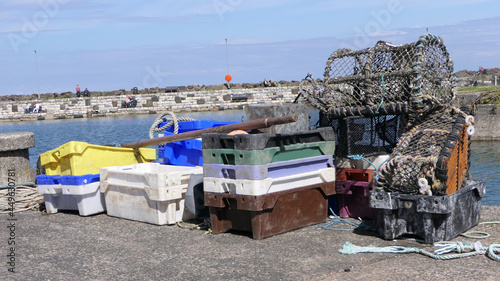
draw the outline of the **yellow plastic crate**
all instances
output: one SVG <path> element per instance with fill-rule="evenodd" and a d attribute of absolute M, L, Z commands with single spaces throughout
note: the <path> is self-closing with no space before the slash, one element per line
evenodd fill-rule
<path fill-rule="evenodd" d="M 156 150 L 149 148 L 139 148 L 139 149 L 104 146 L 90 144 L 83 142 L 71 141 L 53 150 L 44 153 L 40 155 L 40 163 L 45 167 L 47 175 L 74 175 L 99 174 L 100 167 L 121 166 L 150 162 L 156 160 Z"/>

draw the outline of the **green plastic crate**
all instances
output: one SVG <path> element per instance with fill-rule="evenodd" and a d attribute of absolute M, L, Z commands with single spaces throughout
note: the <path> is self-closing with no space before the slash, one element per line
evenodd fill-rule
<path fill-rule="evenodd" d="M 324 155 L 333 155 L 335 150 L 335 141 L 320 141 L 322 142 L 303 143 L 277 147 L 272 147 L 259 150 L 246 150 L 224 149 L 203 149 L 203 164 L 209 164 L 243 165 L 265 165 L 271 163 Z"/>

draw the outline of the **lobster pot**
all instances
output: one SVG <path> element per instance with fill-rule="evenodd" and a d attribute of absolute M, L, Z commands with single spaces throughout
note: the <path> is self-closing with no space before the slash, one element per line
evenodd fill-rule
<path fill-rule="evenodd" d="M 470 135 L 473 131 L 471 116 L 467 116 L 468 110 L 464 108 L 460 110 L 452 108 L 446 108 L 436 111 L 425 118 L 425 121 L 403 135 L 388 161 L 380 169 L 380 176 L 377 182 L 378 190 L 383 190 L 389 192 L 399 192 L 407 194 L 417 194 L 422 193 L 440 195 L 452 194 L 463 186 L 467 178 L 470 164 L 470 149 L 469 145 Z"/>
<path fill-rule="evenodd" d="M 362 155 L 366 157 L 379 155 L 390 154 L 393 150 L 406 127 L 407 123 L 407 115 L 385 115 L 383 116 L 361 117 L 349 117 L 331 120 L 331 124 L 327 124 L 328 121 L 320 120 L 322 124 L 333 127 L 335 134 L 336 147 L 335 151 L 336 157 L 346 157 L 352 155 Z M 326 118 L 323 114 L 320 118 Z"/>
<path fill-rule="evenodd" d="M 424 34 L 417 42 L 400 45 L 395 45 L 387 42 L 379 41 L 374 47 L 361 50 L 340 49 L 332 53 L 327 62 L 322 83 L 315 81 L 309 75 L 300 84 L 299 91 L 310 104 L 324 112 L 332 119 L 353 116 L 366 116 L 396 114 L 401 111 L 407 112 L 411 109 L 422 110 L 426 99 L 446 104 L 454 98 L 455 76 L 453 72 L 453 63 L 450 59 L 449 54 L 440 37 L 432 34 Z"/>

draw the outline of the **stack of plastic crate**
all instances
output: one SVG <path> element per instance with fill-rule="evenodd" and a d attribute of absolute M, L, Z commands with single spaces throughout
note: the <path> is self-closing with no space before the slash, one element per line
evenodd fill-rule
<path fill-rule="evenodd" d="M 152 161 L 156 159 L 156 153 L 154 149 L 141 148 L 136 150 L 129 148 L 122 148 L 107 146 L 94 145 L 83 142 L 72 141 L 62 145 L 54 150 L 48 151 L 40 155 L 40 164 L 45 168 L 45 174 L 39 175 L 37 177 L 38 192 L 44 195 L 46 209 L 47 213 L 56 213 L 60 210 L 78 210 L 81 216 L 86 216 L 104 212 L 106 209 L 103 195 L 100 191 L 100 178 L 99 169 L 106 166 L 123 165 Z"/>
<path fill-rule="evenodd" d="M 266 133 L 229 135 L 225 134 L 204 134 L 202 138 L 204 170 L 203 186 L 205 195 L 204 204 L 209 207 L 212 230 L 216 234 L 232 230 L 251 232 L 254 239 L 260 239 L 310 225 L 320 223 L 327 219 L 328 197 L 335 193 L 335 170 L 333 158 L 335 147 L 333 128 L 321 128 L 315 130 L 286 134 L 270 134 Z"/>
<path fill-rule="evenodd" d="M 44 195 L 45 203 L 45 207 L 48 213 L 57 213 L 58 209 L 67 210 L 77 210 L 81 216 L 86 216 L 104 212 L 105 210 L 104 199 L 99 190 L 99 175 L 87 174 L 89 175 L 75 176 L 55 176 L 41 175 L 37 176 L 38 192 Z"/>
<path fill-rule="evenodd" d="M 133 220 L 159 225 L 170 224 L 174 224 L 180 221 L 194 218 L 193 214 L 186 210 L 184 205 L 187 188 L 192 174 L 202 174 L 203 168 L 199 166 L 195 167 L 188 167 L 168 165 L 162 165 L 158 163 L 142 163 L 133 165 L 108 167 L 101 168 L 101 191 L 105 198 L 107 215 Z"/>

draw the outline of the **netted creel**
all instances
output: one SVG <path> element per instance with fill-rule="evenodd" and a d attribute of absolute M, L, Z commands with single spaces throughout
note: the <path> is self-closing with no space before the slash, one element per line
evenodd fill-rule
<path fill-rule="evenodd" d="M 361 50 L 340 49 L 332 53 L 327 61 L 323 81 L 314 80 L 309 73 L 299 86 L 299 93 L 313 106 L 326 113 L 330 119 L 342 118 L 349 116 L 370 116 L 392 114 L 419 114 L 432 109 L 435 104 L 445 104 L 454 99 L 456 86 L 453 65 L 442 39 L 438 36 L 430 34 L 424 34 L 414 43 L 396 45 L 380 40 L 374 47 Z"/>
<path fill-rule="evenodd" d="M 410 123 L 407 132 L 401 136 L 388 161 L 383 164 L 379 171 L 379 177 L 376 183 L 376 187 L 379 191 L 398 192 L 409 194 L 417 194 L 424 193 L 426 185 L 431 192 L 436 195 L 443 195 L 450 194 L 461 188 L 468 176 L 470 153 L 468 128 L 472 127 L 468 108 L 464 107 L 460 109 L 449 106 L 444 106 L 431 111 L 419 122 Z"/>

